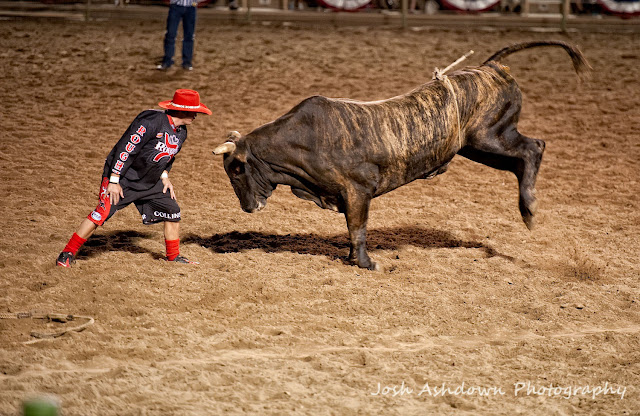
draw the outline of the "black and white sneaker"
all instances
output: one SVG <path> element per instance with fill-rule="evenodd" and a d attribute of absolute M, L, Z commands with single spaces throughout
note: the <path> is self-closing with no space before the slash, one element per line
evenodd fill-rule
<path fill-rule="evenodd" d="M 186 257 L 179 255 L 173 260 L 171 260 L 165 259 L 168 261 L 185 264 L 200 264 L 197 262 L 188 260 Z"/>
<path fill-rule="evenodd" d="M 73 253 L 69 252 L 61 252 L 58 257 L 56 263 L 57 266 L 65 267 L 66 268 L 70 268 L 71 264 L 75 263 L 75 257 Z"/>

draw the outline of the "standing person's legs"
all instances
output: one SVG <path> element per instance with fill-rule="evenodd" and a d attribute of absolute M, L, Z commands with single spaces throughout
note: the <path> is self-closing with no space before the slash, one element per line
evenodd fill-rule
<path fill-rule="evenodd" d="M 76 232 L 77 235 L 83 239 L 86 240 L 92 235 L 97 228 L 99 226 L 87 218 L 85 218 L 79 227 L 79 228 Z"/>
<path fill-rule="evenodd" d="M 167 261 L 174 261 L 179 255 L 179 222 L 164 221 L 164 233 L 166 249 Z"/>
<path fill-rule="evenodd" d="M 166 248 L 167 260 L 176 262 L 181 263 L 198 264 L 197 262 L 191 261 L 184 257 L 180 255 L 179 223 L 180 222 L 166 221 L 164 223 L 164 233 Z"/>
<path fill-rule="evenodd" d="M 182 17 L 181 9 L 183 7 L 171 4 L 169 10 L 167 20 L 166 31 L 164 41 L 164 56 L 162 64 L 163 67 L 168 68 L 174 63 L 173 58 L 175 51 L 175 40 L 179 24 Z"/>
<path fill-rule="evenodd" d="M 121 199 L 117 205 L 111 205 L 109 197 L 107 195 L 107 187 L 109 183 L 109 179 L 104 177 L 100 187 L 99 196 L 99 202 L 97 207 L 83 220 L 78 229 L 72 236 L 63 250 L 59 255 L 56 262 L 57 266 L 70 267 L 74 263 L 77 252 L 98 227 L 104 224 L 115 212 L 131 203 L 130 200 Z"/>
<path fill-rule="evenodd" d="M 170 240 L 174 240 L 179 239 L 179 222 L 175 222 L 165 221 L 164 224 L 164 233 L 165 239 Z"/>
<path fill-rule="evenodd" d="M 156 224 L 162 222 L 164 225 L 164 233 L 166 249 L 166 260 L 179 263 L 199 264 L 196 262 L 190 261 L 180 254 L 179 223 L 181 216 L 180 208 L 176 200 L 172 199 L 169 192 L 163 192 L 163 184 L 159 181 L 157 185 L 144 198 L 134 202 L 143 219 L 143 224 L 147 225 Z"/>
<path fill-rule="evenodd" d="M 196 21 L 196 7 L 188 7 L 183 16 L 183 31 L 184 35 L 182 49 L 182 65 L 184 69 L 191 69 L 192 67 Z"/>
<path fill-rule="evenodd" d="M 87 240 L 93 233 L 97 229 L 97 225 L 87 218 L 85 218 L 77 230 L 72 236 L 63 250 L 59 255 L 56 262 L 56 265 L 64 267 L 71 267 L 71 264 L 75 262 L 75 257 L 78 251 Z"/>

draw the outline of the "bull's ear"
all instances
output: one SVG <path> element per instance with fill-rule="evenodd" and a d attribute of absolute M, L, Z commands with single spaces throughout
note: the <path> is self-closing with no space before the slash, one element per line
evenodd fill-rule
<path fill-rule="evenodd" d="M 218 155 L 223 154 L 230 153 L 234 152 L 236 148 L 236 144 L 232 141 L 228 141 L 218 146 L 213 150 L 213 154 Z"/>
<path fill-rule="evenodd" d="M 237 145 L 236 149 L 233 153 L 234 158 L 235 158 L 242 162 L 242 163 L 246 163 L 247 161 L 247 154 L 248 150 L 247 147 L 246 142 L 242 141 L 240 141 L 236 143 Z"/>

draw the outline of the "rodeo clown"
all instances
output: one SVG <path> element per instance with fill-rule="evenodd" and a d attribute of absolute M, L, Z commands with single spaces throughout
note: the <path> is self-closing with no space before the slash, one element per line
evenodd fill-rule
<path fill-rule="evenodd" d="M 145 110 L 138 115 L 111 151 L 106 159 L 102 176 L 98 206 L 84 220 L 57 258 L 57 265 L 68 268 L 74 263 L 76 254 L 80 248 L 99 226 L 103 225 L 114 213 L 134 202 L 142 218 L 143 224 L 152 224 L 164 221 L 164 234 L 166 246 L 166 260 L 181 263 L 197 264 L 180 255 L 179 246 L 179 232 L 180 210 L 176 200 L 173 186 L 168 176 L 174 161 L 174 156 L 179 152 L 187 137 L 187 126 L 191 124 L 199 113 L 211 115 L 211 111 L 202 103 L 198 92 L 186 89 L 177 89 L 171 101 L 162 101 L 158 105 L 166 110 Z"/>

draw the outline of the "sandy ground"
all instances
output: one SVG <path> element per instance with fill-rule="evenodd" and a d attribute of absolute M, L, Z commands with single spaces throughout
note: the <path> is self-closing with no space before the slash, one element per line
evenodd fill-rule
<path fill-rule="evenodd" d="M 198 26 L 195 71 L 159 73 L 151 69 L 161 54 L 164 20 L 122 22 L 4 21 L 0 27 L 1 114 L 4 127 L 0 157 L 0 313 L 47 312 L 92 316 L 96 322 L 84 331 L 28 345 L 31 331 L 55 331 L 80 324 L 82 320 L 65 323 L 26 319 L 0 319 L 0 415 L 19 415 L 22 399 L 37 393 L 56 394 L 66 415 L 194 415 L 233 414 L 384 415 L 449 414 L 513 415 L 640 414 L 639 168 L 640 40 L 637 36 L 575 33 L 568 38 L 558 34 L 513 31 L 427 30 L 403 32 L 391 29 L 345 28 L 319 30 L 274 26 Z M 417 181 L 373 201 L 369 225 L 369 253 L 385 270 L 375 273 L 345 264 L 348 248 L 344 217 L 294 197 L 286 187 L 278 188 L 265 210 L 254 215 L 242 212 L 219 160 L 210 153 L 230 129 L 246 132 L 281 115 L 310 94 L 375 101 L 405 92 L 430 79 L 434 67 L 444 67 L 470 49 L 477 51 L 468 63 L 477 65 L 498 49 L 519 41 L 564 38 L 581 47 L 594 69 L 591 81 L 580 83 L 561 49 L 532 49 L 505 59 L 525 95 L 520 131 L 548 142 L 538 182 L 538 227 L 529 233 L 518 215 L 516 178 L 457 156 L 447 173 L 429 181 Z M 166 264 L 161 226 L 144 227 L 134 207 L 121 211 L 88 241 L 73 269 L 55 268 L 54 260 L 82 219 L 95 207 L 103 160 L 136 113 L 170 97 L 176 88 L 196 88 L 215 115 L 197 119 L 171 173 L 182 209 L 182 251 L 200 266 Z M 585 387 L 609 388 L 600 394 L 586 393 Z"/>

